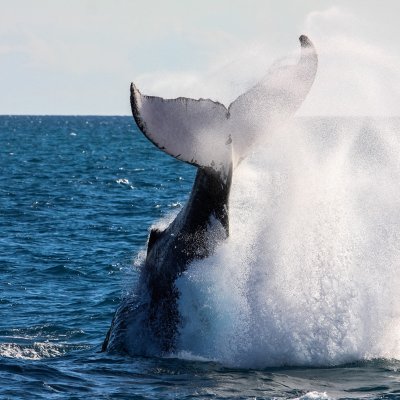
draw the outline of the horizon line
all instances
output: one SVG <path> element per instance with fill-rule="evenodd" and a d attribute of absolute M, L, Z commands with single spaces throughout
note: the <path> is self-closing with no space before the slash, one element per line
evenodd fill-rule
<path fill-rule="evenodd" d="M 133 118 L 132 114 L 19 114 L 7 113 L 5 114 L 0 114 L 0 117 L 129 117 Z M 296 115 L 292 118 L 313 118 L 317 117 L 322 118 L 400 118 L 400 114 L 398 115 L 370 115 L 362 114 L 364 115 L 355 114 L 351 115 L 341 114 L 315 114 L 311 115 Z"/>

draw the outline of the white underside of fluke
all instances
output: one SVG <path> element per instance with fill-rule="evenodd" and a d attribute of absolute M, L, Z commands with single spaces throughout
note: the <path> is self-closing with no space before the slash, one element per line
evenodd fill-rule
<path fill-rule="evenodd" d="M 165 99 L 158 97 L 142 95 L 135 85 L 131 84 L 131 100 L 133 115 L 139 127 L 148 139 L 163 151 L 180 160 L 202 167 L 210 167 L 218 171 L 227 170 L 232 161 L 234 167 L 246 156 L 250 149 L 264 133 L 283 122 L 297 110 L 309 92 L 316 74 L 318 61 L 314 46 L 306 36 L 300 36 L 302 50 L 300 59 L 297 64 L 270 69 L 264 79 L 248 91 L 240 96 L 227 108 L 220 103 L 207 99 L 196 100 L 187 98 Z"/>

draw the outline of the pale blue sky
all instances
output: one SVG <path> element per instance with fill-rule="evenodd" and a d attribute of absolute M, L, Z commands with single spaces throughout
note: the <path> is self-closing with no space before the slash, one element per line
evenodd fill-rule
<path fill-rule="evenodd" d="M 130 115 L 129 85 L 132 80 L 146 93 L 172 97 L 183 95 L 194 97 L 208 97 L 228 103 L 266 72 L 267 67 L 275 59 L 289 54 L 298 55 L 298 36 L 303 33 L 308 34 L 317 47 L 320 57 L 320 69 L 312 92 L 300 112 L 304 114 L 358 114 L 399 115 L 400 93 L 400 31 L 398 23 L 400 4 L 397 0 L 345 0 L 339 1 L 317 0 L 206 0 L 201 1 L 183 0 L 158 1 L 98 0 L 0 0 L 0 114 L 85 114 Z"/>

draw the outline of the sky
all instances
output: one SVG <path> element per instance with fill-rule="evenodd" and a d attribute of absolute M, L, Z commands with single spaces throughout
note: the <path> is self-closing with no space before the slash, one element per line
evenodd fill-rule
<path fill-rule="evenodd" d="M 295 60 L 299 53 L 298 35 L 307 34 L 315 44 L 319 55 L 319 68 L 313 88 L 299 111 L 300 115 L 400 115 L 400 26 L 398 22 L 400 7 L 399 0 L 153 0 L 0 0 L 0 114 L 113 115 L 130 115 L 129 86 L 133 80 L 143 93 L 172 98 L 180 96 L 211 98 L 227 105 L 264 75 L 272 62 L 288 55 Z"/>

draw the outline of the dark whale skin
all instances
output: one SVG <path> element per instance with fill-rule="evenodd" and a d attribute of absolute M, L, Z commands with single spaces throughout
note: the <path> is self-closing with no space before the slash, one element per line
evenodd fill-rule
<path fill-rule="evenodd" d="M 101 350 L 134 355 L 157 355 L 169 353 L 175 349 L 180 319 L 177 303 L 180 294 L 175 285 L 176 278 L 184 272 L 192 261 L 204 258 L 213 253 L 215 247 L 229 235 L 228 203 L 232 177 L 232 165 L 228 171 L 222 174 L 210 168 L 198 168 L 190 199 L 171 224 L 163 231 L 156 229 L 151 230 L 148 241 L 146 259 L 141 271 L 138 285 L 134 296 L 129 296 L 121 303 L 114 316 L 112 323 Z"/>

